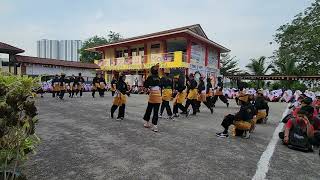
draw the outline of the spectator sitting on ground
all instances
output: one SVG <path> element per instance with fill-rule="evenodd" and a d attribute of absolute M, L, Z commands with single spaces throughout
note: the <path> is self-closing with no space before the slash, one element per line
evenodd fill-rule
<path fill-rule="evenodd" d="M 311 143 L 313 139 L 314 135 L 314 128 L 307 117 L 311 115 L 307 112 L 309 111 L 307 107 L 303 107 L 298 111 L 297 116 L 296 116 L 289 119 L 285 126 L 285 128 L 284 132 L 280 132 L 279 135 L 280 139 L 283 139 L 283 143 L 286 145 L 289 145 L 290 148 L 299 149 L 306 151 L 312 149 Z"/>
<path fill-rule="evenodd" d="M 311 119 L 315 118 L 318 114 L 317 110 L 313 107 L 311 106 L 312 102 L 312 99 L 308 97 L 304 98 L 301 102 L 301 107 L 298 107 L 293 110 L 292 115 L 296 117 L 298 112 L 299 112 L 302 107 L 304 107 L 304 109 L 306 109 L 309 113 L 310 111 L 312 116 L 310 117 Z"/>

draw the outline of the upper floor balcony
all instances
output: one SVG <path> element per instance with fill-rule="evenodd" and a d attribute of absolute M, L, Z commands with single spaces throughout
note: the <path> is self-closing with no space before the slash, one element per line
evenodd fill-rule
<path fill-rule="evenodd" d="M 190 65 L 187 62 L 186 54 L 181 51 L 174 51 L 176 52 L 163 53 L 144 55 L 133 56 L 116 58 L 106 59 L 99 60 L 94 63 L 96 63 L 100 66 L 101 70 L 109 71 L 114 70 L 118 71 L 129 70 L 140 70 L 149 69 L 156 64 L 159 63 L 161 69 L 162 68 L 186 68 Z"/>

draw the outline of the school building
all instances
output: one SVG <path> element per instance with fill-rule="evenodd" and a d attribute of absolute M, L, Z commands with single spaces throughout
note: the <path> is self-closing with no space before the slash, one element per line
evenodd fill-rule
<path fill-rule="evenodd" d="M 213 83 L 217 83 L 217 76 L 219 75 L 220 57 L 220 53 L 225 53 L 230 51 L 229 49 L 209 39 L 199 24 L 189 26 L 163 31 L 130 38 L 121 40 L 115 43 L 103 45 L 86 49 L 89 51 L 102 53 L 103 59 L 95 61 L 100 66 L 101 70 L 105 72 L 106 76 L 106 80 L 110 81 L 114 73 L 124 72 L 128 74 L 127 79 L 128 82 L 131 86 L 137 78 L 140 86 L 142 83 L 148 74 L 150 67 L 158 63 L 160 64 L 160 68 L 165 68 L 170 69 L 170 73 L 174 75 L 178 74 L 183 75 L 193 73 L 212 78 Z"/>

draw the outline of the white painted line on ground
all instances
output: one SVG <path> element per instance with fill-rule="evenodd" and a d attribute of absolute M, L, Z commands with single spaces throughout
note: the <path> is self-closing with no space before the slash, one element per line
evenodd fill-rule
<path fill-rule="evenodd" d="M 277 143 L 279 139 L 278 135 L 282 130 L 284 125 L 281 121 L 273 133 L 273 134 L 272 138 L 269 143 L 266 149 L 263 153 L 257 165 L 257 169 L 255 174 L 252 179 L 253 180 L 264 180 L 266 179 L 266 175 L 269 169 L 270 163 L 271 158 L 273 154 Z M 289 103 L 285 111 L 283 112 L 281 120 L 288 114 L 289 110 L 289 105 L 290 105 Z"/>

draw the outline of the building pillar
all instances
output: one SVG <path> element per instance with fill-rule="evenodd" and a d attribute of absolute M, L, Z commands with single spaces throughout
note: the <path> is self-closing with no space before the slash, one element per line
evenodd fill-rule
<path fill-rule="evenodd" d="M 208 48 L 209 47 L 205 46 L 205 66 L 208 66 Z"/>
<path fill-rule="evenodd" d="M 191 40 L 187 39 L 187 60 L 186 58 L 187 63 L 189 63 L 190 65 L 191 59 L 191 47 L 192 43 Z M 185 71 L 186 75 L 187 77 L 189 73 L 189 68 L 186 68 L 186 73 Z"/>
<path fill-rule="evenodd" d="M 167 44 L 166 40 L 162 40 L 162 44 L 161 42 L 162 46 L 162 52 L 160 53 L 167 53 Z"/>
<path fill-rule="evenodd" d="M 220 69 L 220 49 L 217 49 L 218 57 L 218 63 L 217 68 Z"/>
<path fill-rule="evenodd" d="M 146 43 L 144 43 L 144 63 L 143 61 L 144 64 L 148 63 L 148 44 Z M 144 70 L 144 80 L 148 79 L 147 78 L 147 70 Z"/>

